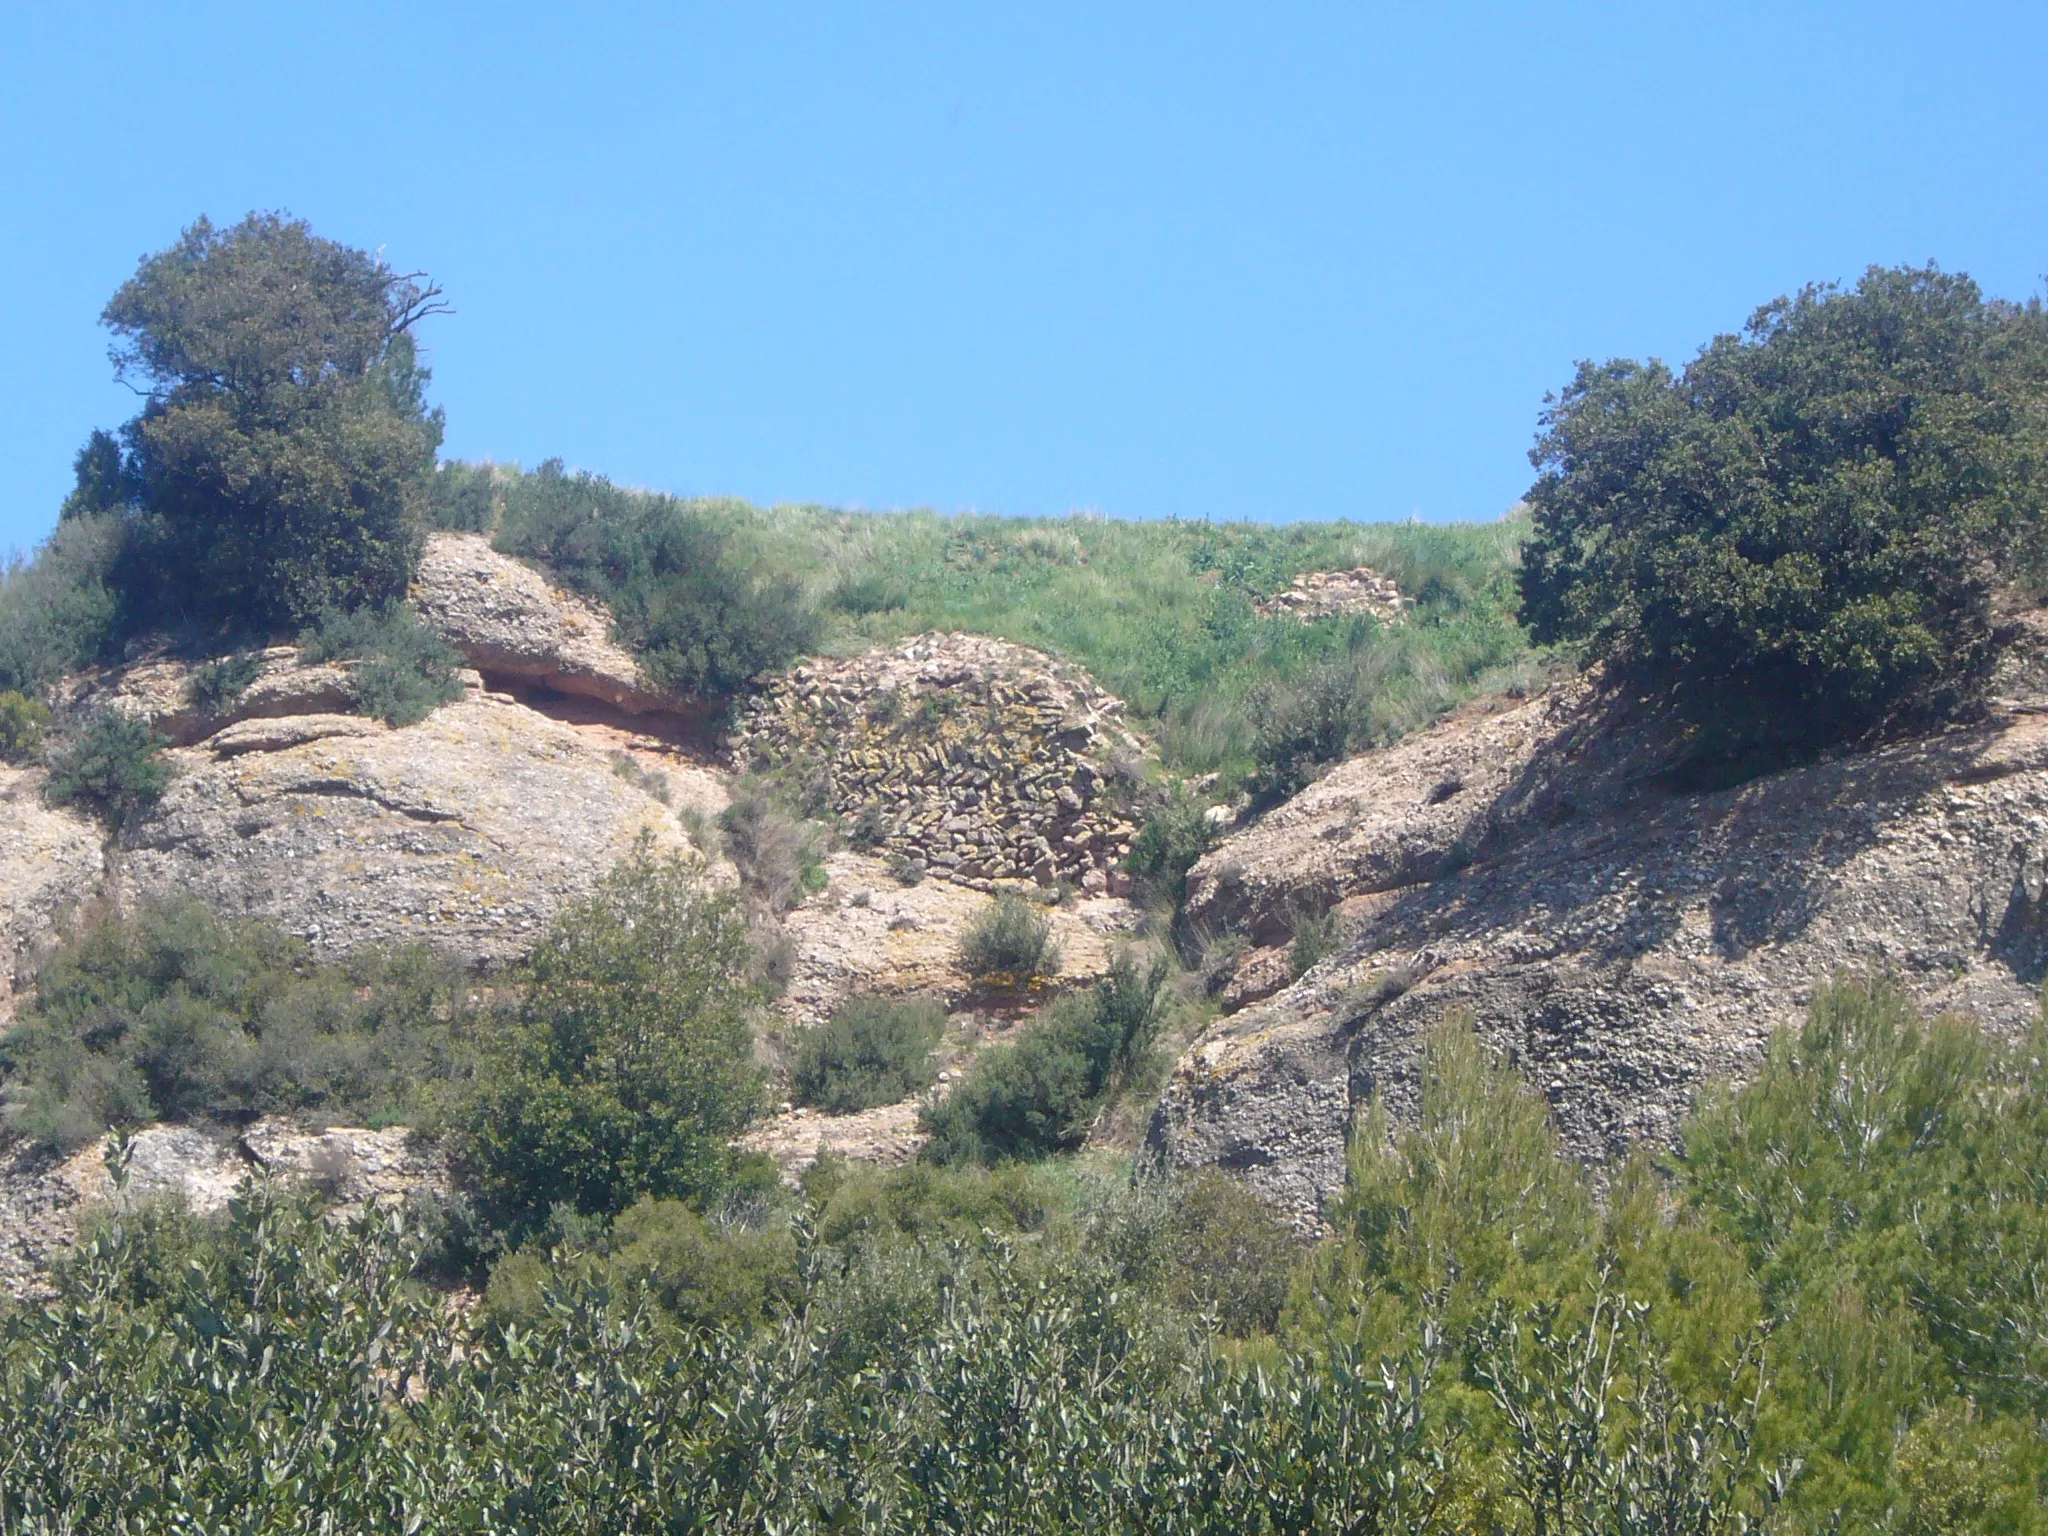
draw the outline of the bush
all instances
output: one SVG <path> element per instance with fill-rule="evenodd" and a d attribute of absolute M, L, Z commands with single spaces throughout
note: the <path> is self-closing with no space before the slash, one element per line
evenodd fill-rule
<path fill-rule="evenodd" d="M 863 994 L 847 1000 L 826 1023 L 807 1029 L 799 1036 L 792 1076 L 792 1093 L 797 1102 L 819 1108 L 830 1114 L 848 1114 L 902 1100 L 932 1085 L 937 1072 L 930 1055 L 944 1031 L 946 1016 L 942 1006 L 930 999 L 895 999 Z"/>
<path fill-rule="evenodd" d="M 505 497 L 495 467 L 487 463 L 475 465 L 452 461 L 438 464 L 428 492 L 426 519 L 430 526 L 444 531 L 489 533 L 497 529 Z"/>
<path fill-rule="evenodd" d="M 122 544 L 122 526 L 116 517 L 80 517 L 63 522 L 29 561 L 13 555 L 0 564 L 0 689 L 33 696 L 68 673 L 112 653 L 122 625 L 121 604 L 111 584 L 111 570 Z"/>
<path fill-rule="evenodd" d="M 1128 1070 L 1149 1045 L 1162 1011 L 1171 965 L 1163 956 L 1144 966 L 1126 950 L 1088 992 L 1056 1000 L 1016 1043 L 984 1048 L 946 1099 L 925 1107 L 920 1118 L 931 1137 L 924 1155 L 938 1163 L 982 1162 L 1040 1158 L 1081 1146 L 1118 1077 Z"/>
<path fill-rule="evenodd" d="M 731 1188 L 738 1165 L 728 1143 L 760 1110 L 764 1078 L 753 1062 L 751 960 L 745 923 L 732 894 L 707 889 L 691 867 L 654 855 L 644 843 L 588 897 L 566 909 L 533 954 L 517 1016 L 503 1020 L 487 1038 L 475 1088 L 457 1114 L 457 1154 L 487 1211 L 516 1232 L 532 1232 L 558 1204 L 588 1215 L 616 1214 L 645 1195 L 704 1203 Z"/>
<path fill-rule="evenodd" d="M 1717 337 L 1676 377 L 1660 363 L 1586 363 L 1546 413 L 1533 461 L 1542 473 L 1528 495 L 1535 525 L 1520 577 L 1525 616 L 1538 641 L 1583 641 L 1620 679 L 1674 703 L 1696 728 L 1702 759 L 1802 751 L 1897 720 L 1947 711 L 1985 679 L 2001 644 L 1993 608 L 1999 573 L 2040 536 L 2048 476 L 2048 435 L 2039 423 L 2048 375 L 2048 318 L 2039 307 L 1987 303 L 1970 279 L 1931 268 L 1870 269 L 1851 292 L 1816 285 L 1757 310 L 1742 334 Z"/>
<path fill-rule="evenodd" d="M 29 698 L 16 691 L 0 692 L 0 761 L 19 764 L 34 760 L 40 751 L 50 719 L 50 711 L 38 700 Z"/>
<path fill-rule="evenodd" d="M 1205 818 L 1205 807 L 1200 798 L 1181 785 L 1174 785 L 1146 819 L 1125 860 L 1125 868 L 1141 883 L 1145 894 L 1165 902 L 1177 911 L 1185 901 L 1187 873 L 1213 843 L 1213 830 Z"/>
<path fill-rule="evenodd" d="M 49 775 L 44 794 L 52 805 L 83 804 L 103 817 L 116 832 L 135 818 L 153 808 L 169 785 L 171 769 L 161 754 L 165 743 L 144 720 L 110 709 L 102 709 L 86 717 L 48 756 Z"/>
<path fill-rule="evenodd" d="M 506 484 L 503 520 L 496 542 L 506 552 L 543 562 L 564 581 L 609 606 L 620 638 L 635 651 L 652 677 L 675 694 L 722 701 L 758 677 L 781 669 L 816 644 L 819 622 L 796 580 L 768 569 L 731 522 L 711 510 L 670 497 L 621 492 L 600 476 L 567 473 L 558 459 Z"/>
<path fill-rule="evenodd" d="M 1018 985 L 1057 974 L 1063 956 L 1054 939 L 1050 917 L 1027 898 L 1007 891 L 980 912 L 961 936 L 960 949 L 962 963 L 969 975 L 983 982 L 1002 980 Z"/>
<path fill-rule="evenodd" d="M 195 670 L 188 683 L 188 695 L 193 705 L 208 719 L 216 719 L 228 712 L 263 671 L 263 663 L 258 656 L 243 654 L 210 661 Z"/>
<path fill-rule="evenodd" d="M 401 604 L 382 609 L 364 608 L 349 612 L 329 610 L 298 637 L 302 661 L 312 664 L 333 660 L 357 661 L 349 682 L 359 711 L 399 728 L 424 720 L 434 709 L 462 698 L 463 687 L 453 674 L 464 662 L 460 654 Z"/>
<path fill-rule="evenodd" d="M 1289 951 L 1289 965 L 1292 976 L 1298 980 L 1339 948 L 1341 939 L 1340 925 L 1335 909 L 1319 910 L 1312 905 L 1297 905 L 1293 915 L 1293 934 Z"/>
<path fill-rule="evenodd" d="M 134 918 L 103 921 L 63 946 L 38 975 L 34 1004 L 0 1041 L 0 1077 L 9 1129 L 42 1144 L 69 1150 L 108 1130 L 158 1121 L 237 1121 L 268 1113 L 297 1112 L 337 1120 L 393 1119 L 417 1113 L 435 1086 L 459 1071 L 457 974 L 422 950 L 363 951 L 343 963 L 316 964 L 305 945 L 256 923 L 223 921 L 196 901 L 177 899 L 146 905 Z"/>
<path fill-rule="evenodd" d="M 772 915 L 786 912 L 804 898 L 824 888 L 827 876 L 823 866 L 824 829 L 802 817 L 790 804 L 785 785 L 772 778 L 754 775 L 736 783 L 729 805 L 719 818 L 726 848 L 750 894 Z"/>

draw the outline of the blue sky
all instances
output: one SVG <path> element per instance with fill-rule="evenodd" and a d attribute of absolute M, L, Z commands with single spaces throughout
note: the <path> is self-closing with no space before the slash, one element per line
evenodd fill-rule
<path fill-rule="evenodd" d="M 276 206 L 442 280 L 458 312 L 425 331 L 452 456 L 567 461 L 661 489 L 864 506 L 1230 518 L 1492 518 L 1518 496 L 1540 402 L 1582 356 L 1685 356 L 1761 302 L 1807 280 L 1852 279 L 1866 264 L 1937 259 L 2011 298 L 2038 293 L 2048 264 L 2048 6 L 1983 4 L 1375 6 L 884 5 L 70 5 L 0 14 L 1 346 L 11 381 L 0 420 L 0 549 L 46 533 L 85 432 L 132 414 L 133 398 L 112 382 L 96 315 L 118 282 L 191 219 Z"/>

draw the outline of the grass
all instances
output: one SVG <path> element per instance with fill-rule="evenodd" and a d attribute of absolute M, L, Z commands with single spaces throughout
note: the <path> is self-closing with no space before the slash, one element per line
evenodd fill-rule
<path fill-rule="evenodd" d="M 1529 644 L 1515 620 L 1514 574 L 1527 523 L 1520 515 L 1485 524 L 1233 523 L 943 515 L 923 510 L 869 514 L 799 504 L 762 508 L 731 499 L 680 501 L 605 486 L 597 519 L 632 526 L 643 509 L 670 508 L 727 539 L 728 556 L 758 581 L 791 583 L 817 621 L 811 638 L 826 653 L 846 655 L 936 629 L 1002 638 L 1077 664 L 1129 704 L 1132 722 L 1158 743 L 1164 763 L 1184 773 L 1244 778 L 1273 754 L 1272 739 L 1297 735 L 1302 691 L 1351 690 L 1340 718 L 1348 751 L 1393 738 L 1431 719 L 1526 657 Z M 1300 621 L 1258 616 L 1256 600 L 1286 588 L 1296 573 L 1363 564 L 1387 574 L 1418 601 L 1405 623 L 1383 627 L 1369 618 Z M 500 466 L 494 484 L 507 508 L 521 504 L 540 477 Z M 511 546 L 541 558 L 554 546 L 527 538 Z M 443 520 L 470 526 L 482 513 L 467 507 Z M 506 527 L 523 538 L 526 524 L 507 510 Z M 632 639 L 636 622 L 622 617 L 622 633 Z"/>

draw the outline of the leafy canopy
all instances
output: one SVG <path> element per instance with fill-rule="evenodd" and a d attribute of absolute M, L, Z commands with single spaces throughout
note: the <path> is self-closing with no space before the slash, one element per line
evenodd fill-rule
<path fill-rule="evenodd" d="M 1737 753 L 1846 738 L 1900 714 L 1945 708 L 1985 676 L 1997 650 L 1993 600 L 2001 574 L 2040 525 L 2048 462 L 2040 409 L 2048 379 L 2043 310 L 1985 300 L 1970 278 L 1930 268 L 1871 269 L 1850 292 L 1818 284 L 1758 309 L 1741 335 L 1718 336 L 1678 375 L 1659 361 L 1586 363 L 1547 411 L 1532 461 L 1541 473 L 1528 496 L 1535 524 L 1520 576 L 1525 619 L 1537 641 L 1584 640 L 1632 683 L 1675 699 L 1721 748 Z"/>
<path fill-rule="evenodd" d="M 615 1215 L 643 1196 L 707 1201 L 726 1191 L 735 1164 L 727 1143 L 761 1108 L 763 1078 L 752 1060 L 751 1018 L 757 995 L 748 978 L 751 956 L 744 917 L 733 894 L 708 889 L 694 870 L 643 845 L 588 897 L 566 908 L 532 957 L 524 1003 L 485 1045 L 475 1092 L 459 1115 L 460 1154 L 486 1207 L 516 1229 L 531 1229 L 560 1204 L 585 1214 Z"/>
<path fill-rule="evenodd" d="M 410 332 L 419 319 L 441 310 L 438 288 L 392 270 L 377 256 L 316 236 L 304 221 L 264 212 L 223 230 L 200 218 L 172 247 L 146 258 L 104 311 L 119 377 L 146 392 L 145 410 L 124 429 L 126 464 L 117 464 L 98 435 L 79 455 L 78 512 L 101 511 L 127 495 L 142 509 L 121 575 L 139 615 L 155 622 L 278 627 L 305 621 L 322 610 L 402 599 L 416 558 L 420 520 L 441 434 L 441 417 L 424 406 L 425 370 L 418 364 Z"/>

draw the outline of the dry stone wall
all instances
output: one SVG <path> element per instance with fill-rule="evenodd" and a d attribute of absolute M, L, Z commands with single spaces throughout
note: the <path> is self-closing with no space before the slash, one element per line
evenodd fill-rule
<path fill-rule="evenodd" d="M 1123 705 L 1079 673 L 1024 647 L 971 636 L 933 633 L 858 658 L 802 665 L 755 699 L 742 716 L 734 735 L 734 757 L 741 768 L 779 768 L 822 777 L 824 795 L 849 836 L 935 876 L 985 891 L 1004 881 L 1067 882 L 1091 894 L 1122 889 L 1120 865 L 1136 832 L 1107 797 L 1118 754 L 1141 755 L 1143 746 L 1121 724 Z"/>
<path fill-rule="evenodd" d="M 1398 621 L 1413 600 L 1402 594 L 1394 581 L 1363 565 L 1350 570 L 1301 573 L 1294 577 L 1290 588 L 1257 603 L 1257 610 L 1263 617 L 1294 617 L 1305 623 L 1366 613 L 1386 623 Z"/>

